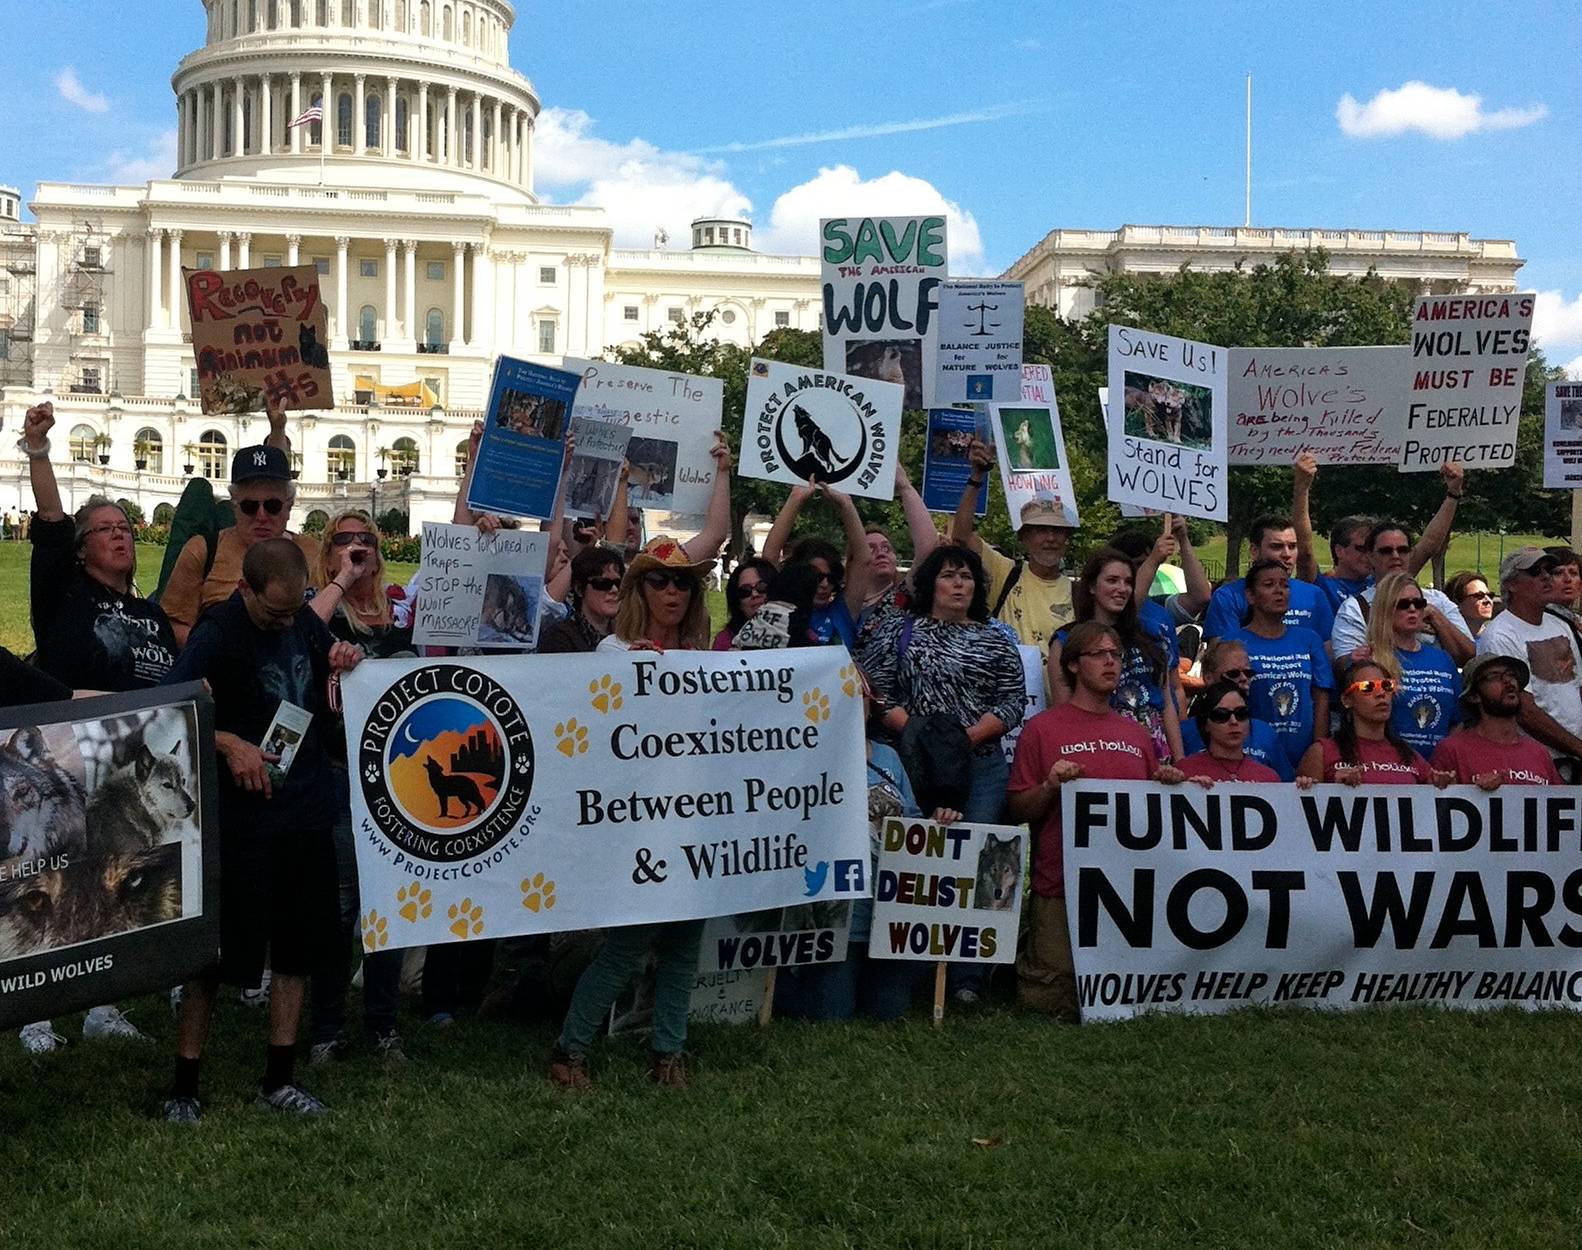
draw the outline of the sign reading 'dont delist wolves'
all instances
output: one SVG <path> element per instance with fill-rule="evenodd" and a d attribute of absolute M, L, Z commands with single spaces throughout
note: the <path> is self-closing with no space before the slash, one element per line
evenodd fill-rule
<path fill-rule="evenodd" d="M 160 690 L 9 709 L 0 717 L 0 1030 L 166 988 L 212 967 L 218 956 L 218 843 L 212 704 L 200 682 Z"/>
<path fill-rule="evenodd" d="M 1582 1008 L 1582 801 L 1566 789 L 1507 785 L 1492 794 L 1469 787 L 1380 787 L 1166 788 L 1146 783 L 1076 782 L 1063 787 L 1066 836 L 1064 883 L 1083 1020 L 1126 1019 L 1147 1012 L 1222 1013 L 1239 1007 L 1282 1005 L 1342 1009 L 1393 1003 L 1477 1007 Z"/>
<path fill-rule="evenodd" d="M 751 359 L 738 475 L 792 484 L 817 480 L 851 495 L 882 500 L 893 499 L 904 388 L 894 384 L 755 358 Z"/>
<path fill-rule="evenodd" d="M 241 413 L 262 411 L 269 399 L 284 411 L 334 408 L 326 311 L 321 297 L 317 267 L 310 265 L 236 270 L 184 270 L 194 353 L 203 413 Z"/>
<path fill-rule="evenodd" d="M 486 937 L 696 918 L 867 895 L 870 888 L 862 713 L 857 671 L 843 650 L 809 649 L 760 653 L 605 652 L 583 655 L 384 661 L 354 669 L 342 682 L 366 950 Z"/>
<path fill-rule="evenodd" d="M 1531 294 L 1470 294 L 1422 297 L 1417 303 L 1412 319 L 1410 373 L 1400 467 L 1403 472 L 1427 471 L 1455 461 L 1471 469 L 1503 467 L 1514 463 L 1535 296 Z"/>

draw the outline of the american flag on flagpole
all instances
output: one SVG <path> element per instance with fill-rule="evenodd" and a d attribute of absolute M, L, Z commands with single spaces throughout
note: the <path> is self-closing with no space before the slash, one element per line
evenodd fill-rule
<path fill-rule="evenodd" d="M 314 105 L 306 110 L 289 124 L 288 129 L 323 121 L 323 111 L 320 106 Z"/>

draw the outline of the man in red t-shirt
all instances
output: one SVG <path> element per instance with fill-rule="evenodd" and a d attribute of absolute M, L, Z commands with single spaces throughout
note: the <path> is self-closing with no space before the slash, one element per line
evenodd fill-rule
<path fill-rule="evenodd" d="M 1504 783 L 1523 785 L 1562 784 L 1549 750 L 1520 731 L 1517 719 L 1529 677 L 1528 666 L 1520 659 L 1490 652 L 1477 655 L 1463 670 L 1463 689 L 1459 699 L 1467 727 L 1441 741 L 1433 753 L 1432 768 L 1454 773 L 1459 784 L 1475 784 L 1486 790 L 1494 790 Z"/>
<path fill-rule="evenodd" d="M 1034 832 L 1033 896 L 1030 908 L 1030 933 L 1017 965 L 1019 1003 L 1025 1007 L 1074 1021 L 1079 1013 L 1063 883 L 1063 832 L 1059 791 L 1062 784 L 1080 777 L 1179 784 L 1183 777 L 1177 768 L 1159 765 L 1151 739 L 1142 725 L 1110 709 L 1109 698 L 1119 682 L 1123 652 L 1117 633 L 1107 625 L 1089 621 L 1071 628 L 1059 660 L 1073 694 L 1068 702 L 1041 713 L 1026 723 L 1017 747 L 1008 787 L 1009 820 L 1030 825 Z"/>

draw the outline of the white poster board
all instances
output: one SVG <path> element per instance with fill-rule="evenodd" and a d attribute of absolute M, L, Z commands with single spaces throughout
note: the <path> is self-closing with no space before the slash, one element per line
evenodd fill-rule
<path fill-rule="evenodd" d="M 472 526 L 424 522 L 422 529 L 413 640 L 416 645 L 471 647 L 530 650 L 536 643 L 540 623 L 549 535 L 537 531 L 504 529 L 485 535 Z"/>
<path fill-rule="evenodd" d="M 1099 405 L 1108 440 L 1110 430 L 1109 387 L 1099 387 L 1098 392 Z M 1129 504 L 1117 504 L 1117 508 L 1122 518 L 1132 519 L 1159 514 L 1156 510 L 1140 508 Z"/>
<path fill-rule="evenodd" d="M 1032 717 L 1047 708 L 1046 685 L 1046 654 L 1042 648 L 1019 644 L 1017 649 L 1021 657 L 1024 673 L 1025 699 L 1024 715 L 1021 724 L 1000 738 L 1001 749 L 1009 766 L 1014 762 L 1015 750 L 1023 729 Z"/>
<path fill-rule="evenodd" d="M 620 469 L 633 431 L 630 426 L 613 421 L 574 415 L 571 422 L 570 436 L 574 442 L 574 451 L 565 475 L 565 515 L 572 517 L 602 519 L 609 516 L 618 485 Z"/>
<path fill-rule="evenodd" d="M 1550 382 L 1546 389 L 1544 475 L 1543 485 L 1547 488 L 1582 489 L 1582 382 Z"/>
<path fill-rule="evenodd" d="M 1063 517 L 1061 523 L 1075 528 L 1080 521 L 1063 439 L 1058 408 L 1054 403 L 1039 405 L 1019 403 L 990 405 L 996 456 L 1011 524 L 1019 528 L 1022 509 L 1033 500 L 1050 503 Z"/>
<path fill-rule="evenodd" d="M 1108 366 L 1109 422 L 1108 498 L 1118 503 L 1220 521 L 1227 520 L 1227 351 L 1223 348 L 1125 326 L 1110 325 Z"/>
<path fill-rule="evenodd" d="M 887 501 L 893 498 L 904 388 L 895 384 L 755 358 L 750 363 L 742 441 L 737 472 L 741 476 L 791 484 L 817 479 L 850 495 Z"/>
<path fill-rule="evenodd" d="M 1453 461 L 1469 469 L 1506 467 L 1514 463 L 1535 296 L 1531 294 L 1468 294 L 1424 297 L 1418 300 L 1412 322 L 1409 392 L 1399 468 L 1404 472 L 1431 471 Z"/>
<path fill-rule="evenodd" d="M 1020 282 L 945 282 L 938 290 L 939 308 L 938 315 L 939 337 L 933 407 L 969 403 L 1006 403 L 1021 400 L 1024 301 L 1024 285 Z"/>
<path fill-rule="evenodd" d="M 1233 465 L 1272 465 L 1289 468 L 1302 453 L 1312 454 L 1320 465 L 1398 464 L 1400 456 L 1410 364 L 1410 348 L 1402 345 L 1328 348 L 1229 348 L 1229 463 Z"/>
<path fill-rule="evenodd" d="M 1055 404 L 1054 382 L 1051 366 L 1044 364 L 1023 364 L 1021 376 L 1021 390 L 1020 399 L 1024 402 L 1039 404 Z"/>

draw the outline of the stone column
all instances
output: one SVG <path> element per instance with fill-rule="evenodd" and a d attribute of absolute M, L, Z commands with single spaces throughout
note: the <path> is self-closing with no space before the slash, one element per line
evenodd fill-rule
<path fill-rule="evenodd" d="M 472 311 L 470 331 L 467 340 L 469 346 L 478 346 L 493 332 L 488 323 L 493 319 L 488 316 L 490 283 L 490 264 L 486 245 L 478 244 L 473 246 L 472 259 Z"/>
<path fill-rule="evenodd" d="M 415 288 L 416 278 L 416 242 L 412 240 L 403 240 L 404 262 L 404 299 L 403 338 L 416 342 L 419 337 L 417 333 Z"/>
<path fill-rule="evenodd" d="M 167 232 L 169 243 L 167 258 L 168 269 L 167 286 L 169 298 L 166 310 L 168 328 L 180 329 L 180 310 L 185 303 L 184 293 L 182 289 L 181 260 L 181 246 L 183 234 L 182 230 L 172 230 Z"/>
<path fill-rule="evenodd" d="M 520 185 L 527 190 L 532 191 L 534 179 L 534 140 L 536 124 L 534 119 L 530 117 L 526 119 L 524 139 L 523 170 Z"/>
<path fill-rule="evenodd" d="M 453 86 L 447 89 L 445 135 L 446 149 L 440 163 L 459 168 L 459 146 L 456 133 L 457 113 L 457 89 Z"/>
<path fill-rule="evenodd" d="M 488 166 L 491 173 L 497 178 L 501 176 L 501 165 L 504 148 L 501 131 L 503 108 L 502 101 L 497 98 L 493 101 L 492 116 L 492 126 L 490 142 Z"/>
<path fill-rule="evenodd" d="M 286 238 L 287 246 L 287 263 L 290 267 L 300 264 L 300 245 L 302 237 L 300 234 L 287 234 Z"/>
<path fill-rule="evenodd" d="M 366 150 L 366 91 L 364 74 L 357 74 L 354 78 L 355 84 L 353 106 L 353 150 L 356 155 L 364 155 Z"/>
<path fill-rule="evenodd" d="M 482 101 L 480 93 L 474 92 L 472 96 L 472 140 L 468 154 L 471 168 L 475 171 L 481 171 L 483 163 L 482 158 Z"/>
<path fill-rule="evenodd" d="M 273 124 L 273 94 L 271 76 L 267 74 L 260 76 L 260 96 L 259 155 L 268 156 L 273 155 L 273 140 L 272 136 Z"/>
<path fill-rule="evenodd" d="M 381 130 L 382 152 L 386 158 L 392 157 L 396 151 L 397 80 L 391 77 L 386 79 L 386 92 L 383 125 Z M 408 121 L 410 131 L 410 115 Z"/>
<path fill-rule="evenodd" d="M 252 236 L 251 232 L 241 232 L 237 234 L 239 258 L 237 267 L 241 269 L 249 268 L 251 264 L 251 254 L 250 250 Z"/>
<path fill-rule="evenodd" d="M 346 341 L 351 337 L 348 328 L 348 257 L 350 240 L 349 236 L 337 236 L 335 240 L 337 247 L 336 282 L 336 302 L 335 311 L 336 323 L 334 337 L 336 341 L 344 347 Z"/>
<path fill-rule="evenodd" d="M 465 304 L 465 265 L 467 244 L 460 242 L 453 242 L 453 323 L 449 346 L 452 353 L 457 352 L 464 344 L 463 328 L 466 311 Z"/>
<path fill-rule="evenodd" d="M 409 127 L 416 126 L 415 131 L 409 131 L 409 157 L 414 160 L 427 162 L 428 158 L 428 83 L 420 80 L 417 113 L 416 118 L 409 118 Z"/>
<path fill-rule="evenodd" d="M 397 317 L 397 291 L 396 274 L 397 240 L 386 238 L 385 243 L 385 327 L 382 338 L 386 341 L 399 339 Z"/>
<path fill-rule="evenodd" d="M 291 77 L 291 115 L 288 121 L 295 121 L 301 114 L 302 110 L 301 76 L 300 72 L 292 72 Z M 303 136 L 305 127 L 297 126 L 290 130 L 290 151 L 294 154 L 301 154 L 303 149 Z"/>
<path fill-rule="evenodd" d="M 231 244 L 235 232 L 222 230 L 218 232 L 218 237 L 220 246 L 219 263 L 219 269 L 226 272 L 232 268 L 231 261 L 232 257 Z"/>
<path fill-rule="evenodd" d="M 153 330 L 161 328 L 163 321 L 163 313 L 161 288 L 164 277 L 162 271 L 162 232 L 151 227 L 147 232 L 147 261 L 149 302 L 147 319 L 148 329 Z"/>
<path fill-rule="evenodd" d="M 232 144 L 229 155 L 233 157 L 243 155 L 245 151 L 245 140 L 243 104 L 245 87 L 243 78 L 239 77 L 234 80 L 232 87 L 232 106 L 233 128 Z"/>
<path fill-rule="evenodd" d="M 323 117 L 321 121 L 321 152 L 326 155 L 333 152 L 333 131 L 336 115 L 336 108 L 333 90 L 333 80 L 331 74 L 324 74 L 322 78 L 321 95 Z"/>
<path fill-rule="evenodd" d="M 217 81 L 211 84 L 210 127 L 210 160 L 217 160 L 221 158 L 223 147 L 223 93 L 221 83 Z"/>
<path fill-rule="evenodd" d="M 502 164 L 495 174 L 503 180 L 508 180 L 514 167 L 515 155 L 515 108 L 506 104 L 502 121 L 504 128 L 500 133 L 500 139 L 502 146 Z"/>

